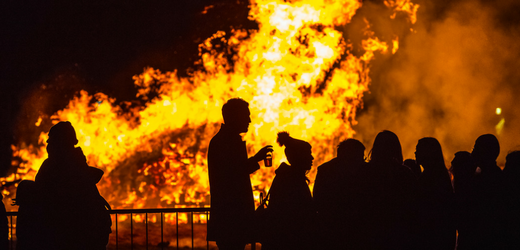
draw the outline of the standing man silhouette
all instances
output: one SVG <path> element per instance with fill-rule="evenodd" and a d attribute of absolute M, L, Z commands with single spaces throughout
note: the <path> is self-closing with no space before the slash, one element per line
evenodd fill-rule
<path fill-rule="evenodd" d="M 248 158 L 246 144 L 241 138 L 240 134 L 248 131 L 248 127 L 251 122 L 249 104 L 241 98 L 234 98 L 227 101 L 222 108 L 222 113 L 224 121 L 219 132 L 210 141 L 208 152 L 208 169 L 211 198 L 211 212 L 208 224 L 208 240 L 216 242 L 219 250 L 227 250 L 244 249 L 246 244 L 253 241 L 253 224 L 255 207 L 250 175 L 260 168 L 258 162 L 266 158 L 267 154 L 272 151 L 272 145 L 265 146 L 252 157 Z"/>

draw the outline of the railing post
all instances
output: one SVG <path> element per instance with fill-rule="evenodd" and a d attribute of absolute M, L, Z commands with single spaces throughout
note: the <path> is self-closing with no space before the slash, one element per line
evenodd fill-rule
<path fill-rule="evenodd" d="M 165 213 L 161 212 L 161 250 L 164 249 L 164 245 L 163 232 L 164 228 L 163 227 L 164 214 Z"/>
<path fill-rule="evenodd" d="M 205 212 L 206 216 L 206 238 L 207 246 L 207 250 L 209 250 L 209 242 L 207 238 L 208 231 L 207 228 L 208 223 L 209 219 L 209 212 L 207 211 Z"/>
<path fill-rule="evenodd" d="M 194 249 L 194 222 L 193 220 L 194 212 L 192 212 L 190 213 L 191 217 L 190 215 L 191 219 L 191 239 L 192 249 Z"/>
<path fill-rule="evenodd" d="M 115 216 L 115 220 L 116 226 L 115 224 L 116 230 L 116 250 L 118 250 L 118 215 L 116 212 Z"/>
<path fill-rule="evenodd" d="M 130 213 L 130 217 L 131 229 L 130 237 L 131 241 L 131 250 L 133 250 L 133 213 Z"/>
<path fill-rule="evenodd" d="M 148 241 L 148 213 L 145 213 L 145 220 L 146 236 L 146 249 L 148 250 L 148 244 L 149 246 Z"/>
<path fill-rule="evenodd" d="M 178 224 L 179 222 L 178 217 L 179 213 L 177 211 L 176 213 L 176 249 L 178 250 L 179 248 L 179 236 L 178 227 L 179 229 Z"/>
<path fill-rule="evenodd" d="M 14 236 L 13 231 L 13 217 L 11 214 L 10 219 L 10 249 L 12 250 L 13 248 L 13 234 Z"/>

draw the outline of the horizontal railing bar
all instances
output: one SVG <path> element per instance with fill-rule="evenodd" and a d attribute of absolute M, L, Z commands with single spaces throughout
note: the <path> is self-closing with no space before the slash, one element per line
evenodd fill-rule
<path fill-rule="evenodd" d="M 135 213 L 167 213 L 182 212 L 180 213 L 187 212 L 203 212 L 210 211 L 209 207 L 205 208 L 163 208 L 143 209 L 116 209 L 110 210 L 110 213 L 113 214 L 118 213 L 116 214 Z"/>
<path fill-rule="evenodd" d="M 110 214 L 123 214 L 138 213 L 136 214 L 143 213 L 173 213 L 178 212 L 182 213 L 193 212 L 208 212 L 210 211 L 210 207 L 197 207 L 195 208 L 160 208 L 138 209 L 117 209 L 109 210 Z M 8 217 L 9 216 L 17 216 L 19 212 L 15 211 L 7 212 Z"/>

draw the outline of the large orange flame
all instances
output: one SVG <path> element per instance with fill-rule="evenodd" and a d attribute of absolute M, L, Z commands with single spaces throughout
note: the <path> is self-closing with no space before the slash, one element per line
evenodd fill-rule
<path fill-rule="evenodd" d="M 145 105 L 125 113 L 115 100 L 102 93 L 90 95 L 84 90 L 62 110 L 51 117 L 55 122 L 68 120 L 75 126 L 80 144 L 91 165 L 103 169 L 106 175 L 98 186 L 103 196 L 116 208 L 136 208 L 210 205 L 206 156 L 209 140 L 218 130 L 221 119 L 221 108 L 228 98 L 241 97 L 250 103 L 252 121 L 249 131 L 245 136 L 250 154 L 259 150 L 262 146 L 275 143 L 277 132 L 283 130 L 290 132 L 292 136 L 309 141 L 313 147 L 316 165 L 332 158 L 338 142 L 354 135 L 355 116 L 370 82 L 369 64 L 377 50 L 383 53 L 397 50 L 397 37 L 390 46 L 369 32 L 362 45 L 365 54 L 354 56 L 350 51 L 352 46 L 337 28 L 348 23 L 361 6 L 361 2 L 350 0 L 311 0 L 293 1 L 271 0 L 251 0 L 250 18 L 259 24 L 259 30 L 235 30 L 230 34 L 219 31 L 200 45 L 200 60 L 203 70 L 194 72 L 190 78 L 179 78 L 175 72 L 164 72 L 150 68 L 134 78 L 139 91 L 138 97 L 143 98 L 153 91 L 158 95 Z M 47 155 L 44 144 L 47 134 L 41 133 L 39 146 L 14 146 L 15 156 L 24 160 L 19 171 L 4 180 L 10 181 L 21 178 L 32 179 Z M 265 191 L 274 177 L 274 168 L 263 168 L 252 176 L 255 190 Z M 416 6 L 407 1 L 387 1 L 388 7 L 405 12 L 415 21 Z M 284 161 L 283 150 L 275 145 L 274 166 Z M 8 189 L 3 194 L 12 197 Z"/>

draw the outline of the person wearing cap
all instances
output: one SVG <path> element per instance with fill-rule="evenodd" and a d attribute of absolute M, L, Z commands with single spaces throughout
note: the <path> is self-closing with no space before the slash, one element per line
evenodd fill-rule
<path fill-rule="evenodd" d="M 208 241 L 215 241 L 220 250 L 227 250 L 244 249 L 246 244 L 254 241 L 254 216 L 255 206 L 250 175 L 260 168 L 258 162 L 265 159 L 268 153 L 272 151 L 272 145 L 265 146 L 252 157 L 248 157 L 246 143 L 242 139 L 240 134 L 248 131 L 248 127 L 251 122 L 249 104 L 241 98 L 234 98 L 227 101 L 222 108 L 222 113 L 224 121 L 218 133 L 211 139 L 208 150 L 208 170 L 211 199 L 210 217 L 208 223 Z"/>
<path fill-rule="evenodd" d="M 67 121 L 58 123 L 50 129 L 47 148 L 48 156 L 36 174 L 33 192 L 38 192 L 38 203 L 40 214 L 40 229 L 41 235 L 38 249 L 77 249 L 86 250 L 105 249 L 108 242 L 108 236 L 111 231 L 111 219 L 108 211 L 110 207 L 104 198 L 100 195 L 95 183 L 100 181 L 103 174 L 102 170 L 88 166 L 86 158 L 80 147 L 74 147 L 78 142 L 75 131 L 71 123 Z"/>
<path fill-rule="evenodd" d="M 315 246 L 315 228 L 316 214 L 313 204 L 311 192 L 308 185 L 309 180 L 305 174 L 311 169 L 314 158 L 312 155 L 311 146 L 308 142 L 291 137 L 287 132 L 279 132 L 277 140 L 280 146 L 285 146 L 285 154 L 289 163 L 282 162 L 275 172 L 276 174 L 270 189 L 270 195 L 268 209 L 268 216 L 269 220 L 267 228 L 266 238 L 262 245 L 262 249 L 266 249 L 270 250 L 277 249 L 283 250 L 294 249 L 317 249 Z"/>

